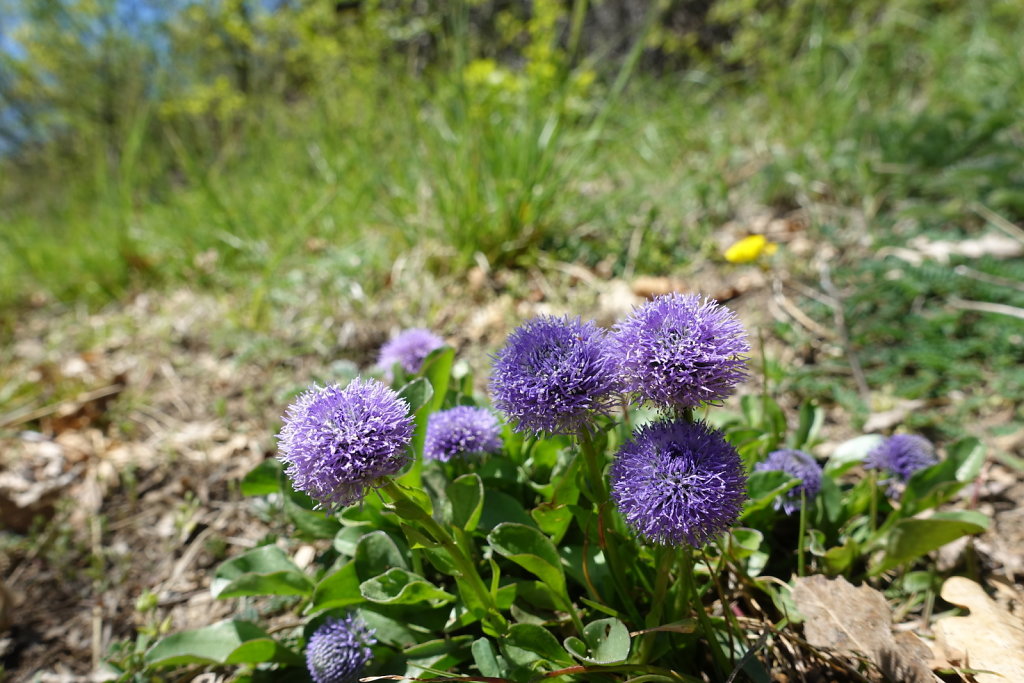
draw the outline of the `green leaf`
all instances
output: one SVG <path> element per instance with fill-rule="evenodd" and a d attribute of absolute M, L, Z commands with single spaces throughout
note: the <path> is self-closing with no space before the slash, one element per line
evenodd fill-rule
<path fill-rule="evenodd" d="M 409 414 L 414 414 L 431 400 L 433 393 L 433 389 L 428 381 L 424 378 L 420 377 L 409 382 L 398 391 L 399 396 L 410 404 Z"/>
<path fill-rule="evenodd" d="M 488 536 L 488 543 L 499 554 L 524 568 L 552 587 L 555 593 L 560 595 L 565 593 L 565 580 L 558 552 L 550 539 L 537 529 L 526 525 L 506 522 L 495 527 Z"/>
<path fill-rule="evenodd" d="M 216 598 L 227 598 L 248 595 L 309 595 L 313 589 L 312 581 L 297 567 L 281 549 L 274 545 L 267 545 L 258 547 L 223 563 L 217 570 L 211 584 L 211 593 Z"/>
<path fill-rule="evenodd" d="M 980 472 L 985 460 L 985 448 L 976 437 L 965 437 L 952 444 L 948 449 L 948 458 L 956 463 L 955 477 L 958 482 L 967 483 L 974 481 Z"/>
<path fill-rule="evenodd" d="M 963 510 L 937 513 L 927 518 L 909 518 L 899 520 L 889 532 L 884 558 L 868 573 L 875 575 L 912 561 L 962 536 L 984 532 L 988 528 L 990 521 L 988 516 L 976 511 Z"/>
<path fill-rule="evenodd" d="M 293 490 L 288 486 L 283 498 L 285 512 L 297 529 L 312 538 L 325 539 L 333 538 L 341 527 L 340 522 L 323 510 L 314 510 L 314 503 L 310 497 L 303 492 Z"/>
<path fill-rule="evenodd" d="M 468 659 L 469 653 L 468 646 L 472 636 L 464 635 L 432 640 L 412 646 L 402 653 L 406 660 L 407 666 L 405 673 L 406 678 L 418 678 L 422 674 L 434 671 L 449 671 Z"/>
<path fill-rule="evenodd" d="M 793 440 L 794 448 L 807 450 L 817 439 L 825 418 L 824 410 L 819 406 L 815 405 L 811 400 L 806 400 L 800 405 L 799 416 L 799 424 Z"/>
<path fill-rule="evenodd" d="M 240 490 L 243 496 L 257 496 L 273 494 L 281 491 L 282 465 L 280 461 L 275 458 L 269 458 L 262 462 L 244 476 L 240 485 Z"/>
<path fill-rule="evenodd" d="M 534 526 L 534 522 L 517 499 L 503 492 L 490 488 L 486 488 L 484 496 L 484 500 L 478 528 L 486 531 L 490 531 L 502 522 L 512 522 L 530 526 Z"/>
<path fill-rule="evenodd" d="M 876 434 L 858 436 L 842 443 L 836 447 L 823 469 L 826 475 L 837 476 L 861 463 L 866 455 L 883 441 L 883 437 Z"/>
<path fill-rule="evenodd" d="M 824 518 L 831 524 L 835 524 L 841 518 L 843 505 L 842 498 L 842 492 L 832 477 L 826 474 L 822 477 L 820 490 L 817 498 L 817 502 L 820 506 L 824 514 Z"/>
<path fill-rule="evenodd" d="M 364 602 L 360 589 L 360 582 L 357 575 L 355 563 L 349 562 L 338 569 L 322 578 L 315 588 L 310 607 L 311 611 L 319 611 L 343 607 Z"/>
<path fill-rule="evenodd" d="M 554 635 L 544 627 L 539 625 L 526 623 L 519 623 L 512 626 L 501 642 L 502 648 L 511 661 L 522 664 L 524 658 L 513 652 L 509 649 L 523 650 L 538 655 L 543 659 L 562 667 L 572 666 L 574 661 L 560 644 Z"/>
<path fill-rule="evenodd" d="M 860 548 L 854 538 L 847 538 L 845 543 L 841 546 L 832 547 L 826 551 L 823 557 L 823 562 L 827 573 L 831 575 L 836 575 L 845 573 L 853 564 L 859 556 Z"/>
<path fill-rule="evenodd" d="M 606 618 L 591 622 L 584 627 L 582 640 L 572 635 L 564 640 L 565 649 L 575 657 L 583 662 L 592 664 L 607 665 L 624 661 L 629 655 L 631 643 L 628 629 L 620 620 L 613 618 Z"/>
<path fill-rule="evenodd" d="M 192 664 L 213 664 L 222 665 L 231 664 L 273 662 L 299 664 L 303 659 L 275 641 L 260 626 L 244 621 L 225 620 L 199 629 L 174 633 L 158 641 L 144 656 L 147 665 L 158 667 Z"/>
<path fill-rule="evenodd" d="M 740 518 L 742 520 L 754 513 L 770 506 L 781 496 L 791 489 L 799 485 L 799 480 L 783 472 L 774 470 L 753 471 L 749 476 L 747 486 L 750 499 L 747 503 Z"/>
<path fill-rule="evenodd" d="M 356 609 L 357 613 L 374 632 L 374 636 L 379 643 L 401 649 L 413 645 L 419 641 L 421 627 L 410 622 L 407 607 L 392 608 L 385 606 L 372 605 Z"/>
<path fill-rule="evenodd" d="M 430 383 L 432 388 L 432 397 L 430 401 L 429 412 L 437 412 L 442 406 L 449 386 L 455 354 L 455 350 L 447 345 L 431 352 L 424 360 L 421 373 Z"/>
<path fill-rule="evenodd" d="M 382 574 L 360 584 L 359 589 L 364 598 L 374 603 L 393 605 L 405 605 L 429 602 L 434 607 L 454 600 L 455 596 L 429 583 L 423 578 L 404 569 L 395 567 Z"/>
<path fill-rule="evenodd" d="M 382 530 L 376 530 L 362 536 L 357 544 L 353 562 L 357 576 L 364 581 L 381 574 L 394 567 L 408 569 L 407 557 L 408 549 L 395 538 Z"/>
<path fill-rule="evenodd" d="M 519 580 L 514 583 L 516 598 L 541 609 L 549 611 L 559 609 L 563 602 L 560 597 L 555 594 L 550 586 L 541 581 L 525 580 Z"/>
<path fill-rule="evenodd" d="M 479 670 L 482 676 L 489 677 L 501 677 L 505 674 L 504 669 L 500 663 L 494 646 L 490 639 L 482 637 L 473 642 L 471 647 L 471 651 L 475 665 Z"/>
<path fill-rule="evenodd" d="M 924 510 L 934 508 L 951 499 L 965 485 L 976 478 L 985 460 L 984 448 L 976 438 L 969 437 L 953 443 L 948 452 L 948 457 L 930 467 L 914 472 L 907 484 L 902 500 L 901 516 L 910 517 Z"/>
<path fill-rule="evenodd" d="M 448 485 L 446 492 L 452 508 L 452 524 L 470 533 L 477 528 L 483 510 L 484 490 L 483 483 L 478 475 L 473 473 L 460 476 Z"/>
<path fill-rule="evenodd" d="M 573 518 L 573 513 L 569 505 L 557 505 L 545 502 L 540 504 L 529 513 L 542 531 L 552 537 L 554 543 L 561 541 Z"/>

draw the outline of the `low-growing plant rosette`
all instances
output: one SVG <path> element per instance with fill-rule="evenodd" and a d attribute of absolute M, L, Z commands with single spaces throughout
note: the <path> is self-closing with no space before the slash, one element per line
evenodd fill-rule
<path fill-rule="evenodd" d="M 525 321 L 494 354 L 489 398 L 476 394 L 472 375 L 456 367 L 452 348 L 431 349 L 414 371 L 402 369 L 400 387 L 361 377 L 346 385 L 309 386 L 285 411 L 277 458 L 268 459 L 241 482 L 242 493 L 260 499 L 255 509 L 282 528 L 281 536 L 224 562 L 212 577 L 211 590 L 217 599 L 244 599 L 244 616 L 162 638 L 141 657 L 147 672 L 183 665 L 237 670 L 240 677 L 306 675 L 319 683 L 379 676 L 503 681 L 728 680 L 740 664 L 754 680 L 772 680 L 772 665 L 756 651 L 761 633 L 782 628 L 791 613 L 787 584 L 796 575 L 819 573 L 878 583 L 927 563 L 928 552 L 986 527 L 984 515 L 955 505 L 957 493 L 979 473 L 984 454 L 970 439 L 924 453 L 917 438 L 865 436 L 821 454 L 822 409 L 805 403 L 793 423 L 771 395 L 732 396 L 747 372 L 747 333 L 732 310 L 696 295 L 668 295 L 641 305 L 608 331 L 580 317 L 544 316 Z M 902 581 L 891 586 L 912 605 L 924 587 Z M 295 614 L 285 629 L 262 626 L 288 610 Z M 295 561 L 301 546 L 315 548 L 314 560 Z"/>

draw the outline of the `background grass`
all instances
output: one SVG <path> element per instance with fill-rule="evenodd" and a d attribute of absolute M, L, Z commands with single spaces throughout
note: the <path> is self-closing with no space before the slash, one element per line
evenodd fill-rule
<path fill-rule="evenodd" d="M 831 273 L 871 388 L 908 398 L 961 396 L 971 406 L 1024 390 L 1019 319 L 949 307 L 951 297 L 1024 306 L 1019 288 L 950 275 L 958 263 L 1019 284 L 1024 276 L 1019 263 L 986 259 L 915 265 L 875 256 L 885 246 L 902 246 L 917 235 L 956 240 L 992 231 L 992 215 L 1015 223 L 1024 218 L 1024 55 L 1018 47 L 1024 13 L 1020 2 L 872 2 L 838 6 L 819 2 L 768 3 L 717 1 L 704 21 L 728 28 L 726 38 L 650 69 L 659 33 L 656 16 L 636 26 L 631 49 L 608 61 L 597 50 L 579 57 L 572 7 L 545 18 L 538 2 L 515 55 L 496 55 L 473 29 L 469 8 L 433 23 L 440 57 L 415 69 L 399 55 L 359 43 L 372 54 L 293 100 L 271 93 L 228 118 L 164 117 L 157 103 L 142 100 L 126 115 L 117 140 L 83 134 L 73 154 L 43 148 L 36 159 L 5 160 L 0 261 L 0 303 L 9 335 L 21 306 L 31 299 L 103 306 L 150 287 L 188 286 L 240 293 L 244 324 L 260 329 L 275 295 L 295 272 L 324 268 L 357 275 L 366 294 L 378 292 L 403 252 L 421 250 L 434 273 L 447 276 L 483 262 L 499 268 L 531 267 L 543 255 L 592 266 L 603 261 L 614 274 L 683 272 L 702 260 L 720 258 L 714 235 L 723 224 L 756 210 L 779 215 L 800 208 L 809 214 L 808 237 L 835 250 Z M 785 387 L 844 404 L 863 417 L 872 405 L 849 387 L 847 373 L 820 365 L 786 375 Z M 833 313 L 809 297 L 799 303 L 826 326 Z M 820 275 L 798 260 L 788 263 L 794 277 L 814 282 Z M 794 344 L 815 344 L 798 330 L 781 326 L 777 334 Z"/>

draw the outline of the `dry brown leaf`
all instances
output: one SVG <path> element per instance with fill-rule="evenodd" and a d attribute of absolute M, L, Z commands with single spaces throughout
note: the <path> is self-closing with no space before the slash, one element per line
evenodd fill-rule
<path fill-rule="evenodd" d="M 919 399 L 899 400 L 895 406 L 888 410 L 871 413 L 863 428 L 863 433 L 885 431 L 903 423 L 908 415 L 918 410 L 926 405 L 926 401 Z"/>
<path fill-rule="evenodd" d="M 968 239 L 956 241 L 932 240 L 922 236 L 909 241 L 907 247 L 890 247 L 879 250 L 879 256 L 891 255 L 913 265 L 920 265 L 926 260 L 933 260 L 944 264 L 949 262 L 952 256 L 962 256 L 970 258 L 989 256 L 1000 259 L 1016 258 L 1024 253 L 1024 244 L 1013 238 L 1004 235 L 989 233 L 975 239 Z"/>
<path fill-rule="evenodd" d="M 973 674 L 979 683 L 1005 683 L 1009 681 L 1024 681 L 1024 621 L 1002 608 L 986 594 L 980 585 L 963 577 L 952 577 L 944 583 L 941 593 L 942 598 L 948 602 L 968 608 L 971 612 L 969 616 L 944 618 L 936 622 L 934 628 L 939 645 L 946 657 L 972 669 L 995 672 Z"/>
<path fill-rule="evenodd" d="M 896 639 L 892 632 L 890 607 L 881 593 L 867 585 L 855 587 L 841 577 L 830 579 L 822 575 L 796 578 L 793 596 L 797 609 L 805 618 L 805 635 L 811 645 L 844 653 L 861 653 L 869 658 L 892 680 L 910 683 L 931 683 L 935 678 L 926 662 L 931 658 L 926 646 L 918 640 L 909 642 L 906 636 Z"/>
<path fill-rule="evenodd" d="M 676 278 L 669 277 L 641 275 L 636 277 L 631 284 L 632 291 L 636 296 L 647 299 L 675 292 L 687 292 L 687 286 L 683 281 Z"/>

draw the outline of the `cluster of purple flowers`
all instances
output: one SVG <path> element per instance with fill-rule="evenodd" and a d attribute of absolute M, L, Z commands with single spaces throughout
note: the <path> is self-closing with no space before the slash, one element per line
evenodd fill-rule
<path fill-rule="evenodd" d="M 407 449 L 413 434 L 413 420 L 409 413 L 409 404 L 380 381 L 355 379 L 344 390 L 336 385 L 314 386 L 298 397 L 288 409 L 278 438 L 280 459 L 286 464 L 286 472 L 295 488 L 305 492 L 322 505 L 330 507 L 349 505 L 361 499 L 365 488 L 386 477 L 398 473 L 409 461 Z"/>
<path fill-rule="evenodd" d="M 445 342 L 442 338 L 429 330 L 422 328 L 412 328 L 403 331 L 382 346 L 379 352 L 377 363 L 378 367 L 390 381 L 393 367 L 397 362 L 409 375 L 416 375 L 422 368 L 423 362 L 431 352 L 444 346 Z"/>
<path fill-rule="evenodd" d="M 307 667 L 310 675 L 315 683 L 354 683 L 361 675 L 366 665 L 372 657 L 370 646 L 376 643 L 373 630 L 368 628 L 358 616 L 350 614 L 340 618 L 329 618 L 317 629 L 309 639 L 306 648 Z"/>
<path fill-rule="evenodd" d="M 932 443 L 920 436 L 907 434 L 895 434 L 882 442 L 867 454 L 864 461 L 864 468 L 886 471 L 891 475 L 887 480 L 889 495 L 898 496 L 903 485 L 907 483 L 914 473 L 938 462 Z"/>
<path fill-rule="evenodd" d="M 636 532 L 655 543 L 701 545 L 736 521 L 745 495 L 745 476 L 740 457 L 720 432 L 681 417 L 682 410 L 725 399 L 746 376 L 746 355 L 750 349 L 746 334 L 733 312 L 715 302 L 692 295 L 670 294 L 646 302 L 606 333 L 589 321 L 543 316 L 527 322 L 512 333 L 503 349 L 495 356 L 490 388 L 496 407 L 507 415 L 514 429 L 520 432 L 578 434 L 594 431 L 598 416 L 607 415 L 617 395 L 628 394 L 635 403 L 652 405 L 664 411 L 663 421 L 641 429 L 619 450 L 611 471 L 611 494 L 628 523 Z"/>
<path fill-rule="evenodd" d="M 529 321 L 515 330 L 509 337 L 505 346 L 494 358 L 490 386 L 495 406 L 506 415 L 516 430 L 537 433 L 571 434 L 591 430 L 595 415 L 607 414 L 618 386 L 613 358 L 608 353 L 607 334 L 593 322 L 570 318 L 542 317 Z"/>
<path fill-rule="evenodd" d="M 636 403 L 652 405 L 669 413 L 725 399 L 746 376 L 746 354 L 750 349 L 745 331 L 733 312 L 711 300 L 675 293 L 656 298 L 639 307 L 606 333 L 593 323 L 578 319 L 539 316 L 516 329 L 494 359 L 490 388 L 496 407 L 508 416 L 515 430 L 536 433 L 578 433 L 591 430 L 596 417 L 607 413 L 617 393 L 629 394 Z"/>
<path fill-rule="evenodd" d="M 754 470 L 763 471 L 781 471 L 800 481 L 798 485 L 791 489 L 782 497 L 775 500 L 774 505 L 775 509 L 782 509 L 788 515 L 801 508 L 801 500 L 811 501 L 819 492 L 821 487 L 822 469 L 813 456 L 803 451 L 790 449 L 782 449 L 770 453 L 765 461 L 757 464 Z"/>
<path fill-rule="evenodd" d="M 746 477 L 740 457 L 720 432 L 704 424 L 674 420 L 653 423 L 640 427 L 620 449 L 610 471 L 611 493 L 627 523 L 649 541 L 666 545 L 677 545 L 687 542 L 697 548 L 736 522 L 746 496 Z"/>
<path fill-rule="evenodd" d="M 633 395 L 636 401 L 660 407 L 683 408 L 721 401 L 731 395 L 735 387 L 746 378 L 746 355 L 751 350 L 745 330 L 732 311 L 708 299 L 701 300 L 697 295 L 670 294 L 651 300 L 616 325 L 611 336 L 610 353 L 617 363 L 617 371 L 625 391 Z"/>
<path fill-rule="evenodd" d="M 456 458 L 497 452 L 501 449 L 500 426 L 495 416 L 485 409 L 468 406 L 459 406 L 448 410 L 440 411 L 431 415 L 427 428 L 424 447 L 424 458 L 441 461 L 448 461 Z"/>

